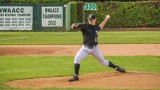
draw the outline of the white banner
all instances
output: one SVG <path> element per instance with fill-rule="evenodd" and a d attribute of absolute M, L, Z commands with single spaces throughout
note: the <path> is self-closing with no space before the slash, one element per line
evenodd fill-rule
<path fill-rule="evenodd" d="M 42 23 L 42 27 L 63 27 L 63 6 L 42 6 L 41 10 L 42 8 L 42 21 L 41 19 Z"/>
<path fill-rule="evenodd" d="M 33 12 L 33 7 L 31 6 L 0 6 L 0 30 L 32 30 Z"/>

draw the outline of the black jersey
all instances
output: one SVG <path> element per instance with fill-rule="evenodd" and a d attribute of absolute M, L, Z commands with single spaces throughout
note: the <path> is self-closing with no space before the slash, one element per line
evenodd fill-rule
<path fill-rule="evenodd" d="M 99 25 L 84 24 L 77 24 L 78 27 L 81 31 L 83 35 L 83 44 L 87 46 L 93 46 L 98 44 L 98 32 L 100 29 Z"/>

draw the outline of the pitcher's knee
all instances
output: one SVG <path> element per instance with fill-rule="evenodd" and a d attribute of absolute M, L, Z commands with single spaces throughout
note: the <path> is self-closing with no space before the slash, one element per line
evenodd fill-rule
<path fill-rule="evenodd" d="M 107 60 L 103 60 L 105 61 L 100 61 L 101 64 L 105 66 L 109 66 L 109 61 Z"/>
<path fill-rule="evenodd" d="M 74 60 L 74 64 L 80 64 L 80 61 Z"/>
<path fill-rule="evenodd" d="M 75 57 L 74 60 L 74 64 L 80 64 L 81 59 L 79 59 Z"/>

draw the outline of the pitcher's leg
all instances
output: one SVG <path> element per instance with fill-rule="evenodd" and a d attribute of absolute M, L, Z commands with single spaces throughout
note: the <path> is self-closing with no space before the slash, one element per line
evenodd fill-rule
<path fill-rule="evenodd" d="M 110 62 L 107 60 L 105 60 L 101 52 L 98 48 L 99 47 L 95 47 L 92 53 L 90 54 L 96 58 L 96 60 L 97 60 L 103 65 L 105 66 L 109 66 Z"/>
<path fill-rule="evenodd" d="M 103 55 L 102 54 L 98 49 L 97 51 L 93 53 L 93 55 L 102 65 L 114 68 L 116 68 L 116 64 L 115 66 L 111 61 L 104 59 Z"/>
<path fill-rule="evenodd" d="M 82 46 L 80 50 L 79 50 L 74 58 L 74 64 L 80 64 L 81 60 L 82 60 L 89 54 L 87 50 L 86 50 L 84 46 Z"/>
<path fill-rule="evenodd" d="M 118 71 L 124 73 L 122 72 L 127 72 L 122 68 L 120 67 L 115 65 L 111 62 L 107 60 L 105 60 L 101 52 L 98 48 L 99 47 L 94 48 L 93 52 L 92 53 L 92 54 L 102 65 L 107 66 L 108 66 L 117 70 Z"/>
<path fill-rule="evenodd" d="M 73 78 L 70 79 L 69 82 L 78 81 L 79 79 L 78 75 L 79 73 L 80 65 L 80 61 L 84 59 L 88 54 L 88 52 L 84 47 L 83 45 L 82 47 L 78 52 L 74 59 L 74 73 L 75 71 Z"/>
<path fill-rule="evenodd" d="M 79 70 L 80 68 L 80 64 L 81 60 L 83 60 L 88 54 L 88 52 L 84 47 L 83 45 L 82 47 L 78 52 L 74 59 L 74 65 L 75 73 L 78 77 Z"/>

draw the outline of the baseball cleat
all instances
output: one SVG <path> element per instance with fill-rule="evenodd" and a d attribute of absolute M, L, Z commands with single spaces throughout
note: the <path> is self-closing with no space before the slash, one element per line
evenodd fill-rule
<path fill-rule="evenodd" d="M 69 81 L 68 79 L 69 82 L 79 81 L 79 80 L 78 76 L 75 76 L 74 74 L 73 79 L 72 77 Z"/>
<path fill-rule="evenodd" d="M 125 73 L 126 72 L 125 69 L 122 68 L 118 66 L 114 69 L 117 71 L 122 72 L 120 73 Z"/>

